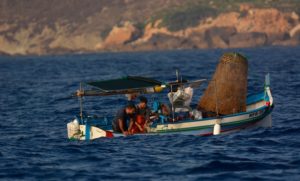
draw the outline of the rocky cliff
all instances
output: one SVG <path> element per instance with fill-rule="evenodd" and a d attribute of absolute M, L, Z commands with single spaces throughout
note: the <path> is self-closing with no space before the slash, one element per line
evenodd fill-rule
<path fill-rule="evenodd" d="M 0 54 L 19 55 L 35 54 L 39 55 L 48 54 L 112 51 L 129 51 L 204 48 L 226 48 L 251 47 L 277 45 L 291 46 L 300 45 L 300 22 L 299 18 L 300 2 L 291 0 L 287 2 L 282 0 L 249 1 L 241 0 L 234 1 L 200 0 L 156 0 L 146 1 L 124 0 L 104 0 L 100 1 L 94 0 L 88 0 L 84 1 L 76 0 L 61 1 L 57 0 L 46 0 L 42 1 L 36 0 L 1 0 L 0 5 Z"/>

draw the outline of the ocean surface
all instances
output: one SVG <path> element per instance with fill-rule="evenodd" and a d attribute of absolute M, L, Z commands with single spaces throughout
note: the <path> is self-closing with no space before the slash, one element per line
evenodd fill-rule
<path fill-rule="evenodd" d="M 268 47 L 266 48 L 218 50 L 189 50 L 154 52 L 81 54 L 52 56 L 0 57 L 0 180 L 179 180 L 300 180 L 300 47 Z M 79 112 L 79 102 L 77 98 L 73 98 L 71 94 L 78 89 L 81 81 L 99 80 L 120 77 L 128 75 L 139 75 L 151 77 L 165 81 L 176 80 L 175 72 L 178 68 L 182 76 L 191 80 L 202 78 L 210 79 L 223 52 L 240 52 L 249 59 L 248 92 L 253 93 L 263 90 L 264 74 L 271 73 L 271 85 L 275 103 L 275 108 L 272 114 L 273 128 L 256 128 L 226 135 L 204 137 L 175 135 L 169 136 L 135 136 L 111 139 L 105 138 L 92 141 L 69 141 L 67 137 L 66 124 L 74 118 Z M 125 97 L 121 96 L 113 97 L 97 97 L 84 99 L 84 109 L 86 113 L 101 115 L 113 115 L 125 102 Z M 194 97 L 193 102 L 197 102 L 207 84 L 201 87 Z"/>

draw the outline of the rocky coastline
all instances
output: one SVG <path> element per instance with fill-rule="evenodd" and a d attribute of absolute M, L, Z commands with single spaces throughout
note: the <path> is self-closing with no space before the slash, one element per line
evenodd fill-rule
<path fill-rule="evenodd" d="M 6 21 L 2 20 L 0 24 L 0 54 L 9 55 L 43 55 L 52 54 L 75 53 L 98 52 L 110 51 L 114 52 L 121 51 L 144 51 L 161 50 L 186 49 L 235 48 L 271 46 L 296 46 L 300 44 L 300 23 L 299 14 L 294 11 L 283 11 L 275 8 L 265 7 L 259 8 L 249 4 L 239 4 L 239 10 L 222 12 L 214 16 L 207 16 L 200 19 L 192 26 L 185 27 L 178 30 L 172 30 L 163 24 L 164 20 L 159 18 L 149 21 L 155 12 L 154 10 L 140 18 L 139 22 L 146 22 L 141 25 L 138 22 L 137 17 L 133 16 L 125 17 L 116 24 L 113 20 L 105 19 L 99 23 L 99 18 L 106 18 L 107 12 L 112 7 L 106 6 L 101 9 L 102 14 L 97 13 L 86 15 L 86 17 L 79 21 L 78 18 L 74 20 L 58 17 L 50 22 L 44 22 L 42 18 L 29 20 L 24 17 L 19 17 L 19 20 Z M 137 4 L 136 1 L 128 1 L 122 2 L 130 5 Z M 2 3 L 1 10 L 8 5 Z M 123 16 L 128 10 L 119 15 Z M 105 27 L 102 22 L 107 22 Z M 143 12 L 136 12 L 137 15 Z M 179 4 L 183 2 L 178 1 Z"/>

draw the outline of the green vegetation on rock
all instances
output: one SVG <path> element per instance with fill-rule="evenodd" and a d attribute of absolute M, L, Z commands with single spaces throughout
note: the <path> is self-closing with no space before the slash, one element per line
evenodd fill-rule
<path fill-rule="evenodd" d="M 171 31 L 176 31 L 184 29 L 188 27 L 192 27 L 198 25 L 200 21 L 206 18 L 211 17 L 215 17 L 221 13 L 223 13 L 231 11 L 240 12 L 240 5 L 243 4 L 251 6 L 257 8 L 275 8 L 285 12 L 286 11 L 293 11 L 299 14 L 300 12 L 300 0 L 220 0 L 188 0 L 185 5 L 165 9 L 157 13 L 155 16 L 151 17 L 150 22 L 154 22 L 157 20 L 161 19 L 162 21 L 159 26 L 162 27 L 167 27 Z"/>
<path fill-rule="evenodd" d="M 158 25 L 162 27 L 166 27 L 171 31 L 177 31 L 188 27 L 192 27 L 198 25 L 200 21 L 207 17 L 213 17 L 217 15 L 217 10 L 213 8 L 206 6 L 208 7 L 200 6 L 191 6 L 182 8 L 177 8 L 174 10 L 170 10 L 163 13 L 162 17 L 162 21 L 160 25 Z"/>

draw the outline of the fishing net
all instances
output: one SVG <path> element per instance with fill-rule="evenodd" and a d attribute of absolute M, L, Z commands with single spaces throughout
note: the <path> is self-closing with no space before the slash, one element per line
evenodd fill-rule
<path fill-rule="evenodd" d="M 236 53 L 227 53 L 222 56 L 211 81 L 210 81 L 208 86 L 198 104 L 198 110 L 202 111 L 204 116 L 208 117 L 218 115 L 225 115 L 242 112 L 246 111 L 247 84 L 248 63 L 246 58 L 240 54 Z"/>

